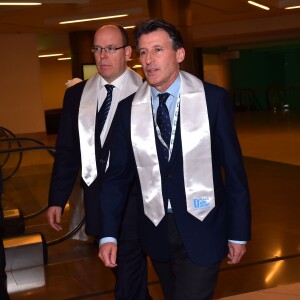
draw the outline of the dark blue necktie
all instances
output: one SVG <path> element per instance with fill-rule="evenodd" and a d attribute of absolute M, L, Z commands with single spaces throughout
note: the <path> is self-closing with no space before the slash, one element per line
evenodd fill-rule
<path fill-rule="evenodd" d="M 106 84 L 105 87 L 107 91 L 107 95 L 98 113 L 99 115 L 97 119 L 98 119 L 99 133 L 101 133 L 105 123 L 109 110 L 111 105 L 112 99 L 112 93 L 114 86 L 109 84 Z"/>
<path fill-rule="evenodd" d="M 156 121 L 158 126 L 159 127 L 162 139 L 164 140 L 167 146 L 166 148 L 162 143 L 162 148 L 164 153 L 164 157 L 165 157 L 167 161 L 169 158 L 169 147 L 171 135 L 171 123 L 168 109 L 166 105 L 166 102 L 170 94 L 168 93 L 163 93 L 158 95 L 159 99 L 159 105 L 157 111 Z"/>

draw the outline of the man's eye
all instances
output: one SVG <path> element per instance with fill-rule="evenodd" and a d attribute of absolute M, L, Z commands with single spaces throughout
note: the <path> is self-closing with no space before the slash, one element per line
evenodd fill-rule
<path fill-rule="evenodd" d="M 107 46 L 106 49 L 108 52 L 114 52 L 115 48 L 116 47 L 111 46 Z"/>
<path fill-rule="evenodd" d="M 146 51 L 140 51 L 139 55 L 140 53 L 140 56 L 142 56 L 146 55 Z"/>
<path fill-rule="evenodd" d="M 101 50 L 101 48 L 99 47 L 94 47 L 94 51 L 96 52 L 100 52 Z"/>
<path fill-rule="evenodd" d="M 163 49 L 160 48 L 155 48 L 155 52 L 159 52 Z"/>

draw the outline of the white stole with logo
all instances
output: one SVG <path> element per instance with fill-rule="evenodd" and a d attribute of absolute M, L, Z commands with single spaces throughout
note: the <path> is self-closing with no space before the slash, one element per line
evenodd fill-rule
<path fill-rule="evenodd" d="M 180 122 L 182 146 L 185 191 L 186 197 L 187 211 L 197 218 L 202 221 L 209 213 L 213 209 L 215 204 L 212 168 L 210 130 L 207 110 L 205 93 L 202 81 L 187 72 L 180 71 L 181 82 L 180 93 Z M 141 186 L 145 213 L 155 226 L 159 224 L 165 213 L 162 192 L 162 188 L 160 168 L 158 159 L 155 139 L 150 88 L 146 81 L 137 92 L 132 103 L 131 122 L 131 138 Z"/>

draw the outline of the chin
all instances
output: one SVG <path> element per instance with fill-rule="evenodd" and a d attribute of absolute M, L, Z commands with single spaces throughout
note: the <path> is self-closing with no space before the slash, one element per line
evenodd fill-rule
<path fill-rule="evenodd" d="M 153 86 L 155 86 L 159 84 L 159 82 L 153 78 L 150 77 L 147 79 L 149 84 Z"/>
<path fill-rule="evenodd" d="M 107 78 L 111 78 L 112 76 L 112 74 L 108 72 L 103 72 L 103 69 L 101 73 L 102 77 Z"/>

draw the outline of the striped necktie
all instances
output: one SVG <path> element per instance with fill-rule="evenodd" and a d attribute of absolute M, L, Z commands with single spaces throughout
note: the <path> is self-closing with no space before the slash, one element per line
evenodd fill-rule
<path fill-rule="evenodd" d="M 111 105 L 112 99 L 112 93 L 114 86 L 109 84 L 106 84 L 105 87 L 107 91 L 107 95 L 98 113 L 99 114 L 98 119 L 99 133 L 101 133 L 105 123 Z"/>
<path fill-rule="evenodd" d="M 170 94 L 168 93 L 163 93 L 158 95 L 159 99 L 159 105 L 157 111 L 156 121 L 158 126 L 160 130 L 161 136 L 165 143 L 167 147 L 166 147 L 162 144 L 161 143 L 164 154 L 165 159 L 168 160 L 169 158 L 169 147 L 171 135 L 171 123 L 168 109 L 166 105 L 166 102 Z"/>

